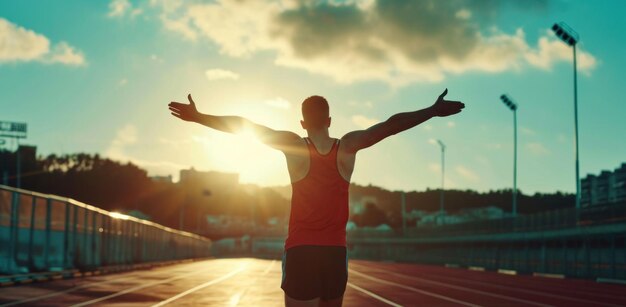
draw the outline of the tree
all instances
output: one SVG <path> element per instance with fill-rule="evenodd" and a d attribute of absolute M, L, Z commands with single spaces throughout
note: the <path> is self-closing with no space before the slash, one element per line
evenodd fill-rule
<path fill-rule="evenodd" d="M 380 209 L 377 205 L 371 202 L 365 203 L 363 212 L 353 217 L 353 221 L 360 227 L 374 227 L 378 226 L 382 224 L 389 224 L 389 220 L 387 216 L 384 211 Z"/>

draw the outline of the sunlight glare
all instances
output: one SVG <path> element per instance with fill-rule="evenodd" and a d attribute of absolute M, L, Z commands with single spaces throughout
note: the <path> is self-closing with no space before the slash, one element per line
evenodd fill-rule
<path fill-rule="evenodd" d="M 241 292 L 238 292 L 230 297 L 228 306 L 237 306 L 241 298 Z"/>

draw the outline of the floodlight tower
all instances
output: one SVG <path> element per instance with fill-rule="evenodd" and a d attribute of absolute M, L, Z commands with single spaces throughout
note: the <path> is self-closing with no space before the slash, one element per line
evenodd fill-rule
<path fill-rule="evenodd" d="M 443 224 L 444 208 L 444 179 L 445 171 L 444 173 L 445 160 L 444 158 L 445 154 L 445 150 L 446 146 L 445 145 L 441 140 L 436 140 L 439 145 L 441 149 L 441 165 L 442 175 L 441 180 L 440 201 L 440 210 L 439 215 L 441 219 L 442 224 Z"/>
<path fill-rule="evenodd" d="M 575 132 L 575 154 L 576 188 L 576 196 L 575 200 L 576 208 L 580 209 L 580 197 L 579 162 L 579 156 L 578 123 L 577 98 L 577 74 L 576 45 L 579 40 L 579 35 L 573 29 L 563 22 L 553 24 L 552 29 L 561 40 L 573 48 L 574 91 L 574 110 Z"/>
<path fill-rule="evenodd" d="M 512 213 L 513 217 L 517 217 L 517 108 L 518 108 L 517 104 L 510 99 L 510 97 L 504 94 L 499 97 L 505 105 L 513 112 L 514 140 L 514 154 L 513 161 L 514 159 L 513 174 L 513 180 L 512 203 Z"/>

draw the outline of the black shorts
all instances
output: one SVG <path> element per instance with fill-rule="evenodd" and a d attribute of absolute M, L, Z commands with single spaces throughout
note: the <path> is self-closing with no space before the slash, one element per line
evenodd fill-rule
<path fill-rule="evenodd" d="M 326 300 L 338 298 L 344 294 L 347 282 L 347 257 L 346 248 L 342 246 L 295 246 L 285 251 L 283 255 L 282 264 L 283 273 L 281 287 L 289 297 L 298 300 L 310 300 L 319 297 Z"/>

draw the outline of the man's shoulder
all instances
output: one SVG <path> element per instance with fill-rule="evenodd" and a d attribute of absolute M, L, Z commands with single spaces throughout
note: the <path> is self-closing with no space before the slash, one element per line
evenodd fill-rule
<path fill-rule="evenodd" d="M 288 146 L 284 146 L 281 150 L 285 155 L 290 156 L 302 156 L 306 153 L 308 155 L 307 145 L 307 141 L 305 137 L 299 137 L 298 139 L 294 139 Z"/>

